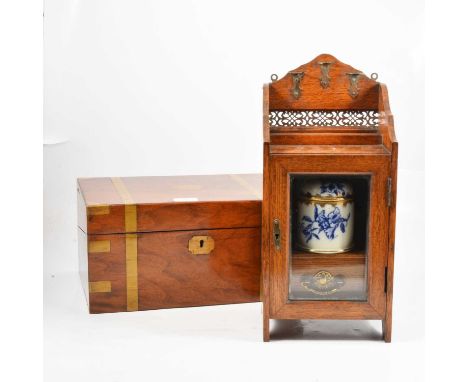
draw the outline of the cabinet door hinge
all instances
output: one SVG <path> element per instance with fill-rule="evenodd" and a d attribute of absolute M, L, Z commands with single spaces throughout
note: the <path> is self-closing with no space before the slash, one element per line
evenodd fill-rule
<path fill-rule="evenodd" d="M 388 271 L 388 267 L 385 267 L 384 283 L 384 293 L 387 293 L 387 287 Z"/>
<path fill-rule="evenodd" d="M 392 178 L 387 178 L 387 188 L 386 192 L 387 204 L 388 207 L 391 207 L 392 203 Z"/>

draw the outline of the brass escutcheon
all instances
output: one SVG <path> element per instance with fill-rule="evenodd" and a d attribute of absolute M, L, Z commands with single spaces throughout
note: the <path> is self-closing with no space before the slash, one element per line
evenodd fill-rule
<path fill-rule="evenodd" d="M 215 244 L 213 238 L 209 236 L 193 236 L 188 243 L 188 250 L 194 255 L 207 255 L 211 253 L 215 248 Z"/>

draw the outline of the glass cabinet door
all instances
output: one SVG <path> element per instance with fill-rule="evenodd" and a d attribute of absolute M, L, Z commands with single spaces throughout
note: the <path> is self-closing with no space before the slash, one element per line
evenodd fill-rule
<path fill-rule="evenodd" d="M 366 175 L 312 174 L 289 174 L 289 215 L 289 267 L 288 300 L 333 300 L 366 301 L 368 297 L 367 283 L 368 267 L 368 231 L 371 177 Z"/>

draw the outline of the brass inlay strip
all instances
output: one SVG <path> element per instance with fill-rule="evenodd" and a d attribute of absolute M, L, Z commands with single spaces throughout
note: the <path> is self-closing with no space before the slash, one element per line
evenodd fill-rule
<path fill-rule="evenodd" d="M 106 293 L 111 292 L 111 282 L 109 281 L 97 281 L 95 282 L 89 282 L 89 293 Z"/>
<path fill-rule="evenodd" d="M 87 207 L 87 211 L 88 215 L 105 215 L 110 213 L 110 207 L 107 205 L 101 205 L 99 206 L 91 206 Z"/>
<path fill-rule="evenodd" d="M 125 232 L 130 233 L 137 232 L 137 206 L 134 204 L 126 204 L 125 207 Z"/>
<path fill-rule="evenodd" d="M 127 298 L 127 311 L 134 311 L 138 310 L 138 277 L 137 254 L 137 234 L 126 234 L 126 276 Z"/>
<path fill-rule="evenodd" d="M 262 196 L 258 189 L 257 189 L 248 183 L 245 179 L 240 176 L 236 174 L 230 174 L 230 177 L 235 180 L 235 181 L 254 195 L 261 200 Z"/>
<path fill-rule="evenodd" d="M 88 253 L 103 253 L 110 252 L 111 245 L 110 240 L 93 240 L 88 242 Z"/>
<path fill-rule="evenodd" d="M 111 180 L 114 186 L 125 204 L 134 204 L 133 198 L 132 197 L 128 190 L 123 181 L 120 177 L 112 177 Z"/>
<path fill-rule="evenodd" d="M 113 184 L 125 204 L 125 237 L 126 241 L 125 245 L 126 257 L 126 281 L 127 303 L 127 311 L 134 311 L 138 310 L 138 253 L 137 231 L 137 207 L 130 193 L 121 178 L 111 178 Z"/>

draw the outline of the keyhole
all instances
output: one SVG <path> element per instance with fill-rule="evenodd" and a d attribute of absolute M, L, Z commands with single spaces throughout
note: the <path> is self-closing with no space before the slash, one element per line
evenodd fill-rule
<path fill-rule="evenodd" d="M 200 240 L 200 248 L 203 248 L 204 244 L 204 240 Z"/>
<path fill-rule="evenodd" d="M 275 233 L 275 240 L 278 244 L 279 240 L 280 235 L 277 233 Z"/>

